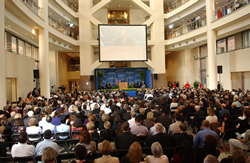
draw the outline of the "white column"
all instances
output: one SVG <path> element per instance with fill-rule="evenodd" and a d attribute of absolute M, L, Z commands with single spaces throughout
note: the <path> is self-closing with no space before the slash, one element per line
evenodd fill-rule
<path fill-rule="evenodd" d="M 217 66 L 216 61 L 216 31 L 214 30 L 212 30 L 212 26 L 211 22 L 213 21 L 214 15 L 214 0 L 206 0 L 206 5 L 207 23 L 207 48 L 208 54 L 207 61 L 208 65 L 207 74 L 208 88 L 211 89 L 216 89 L 217 87 L 217 78 L 216 74 L 217 74 L 216 70 Z"/>
<path fill-rule="evenodd" d="M 1 111 L 3 107 L 6 103 L 6 76 L 5 59 L 4 41 L 4 31 L 5 17 L 4 13 L 5 9 L 5 1 L 3 0 L 1 1 L 0 2 L 0 88 L 1 92 L 0 97 L 0 109 Z"/>
<path fill-rule="evenodd" d="M 39 30 L 39 67 L 40 79 L 40 83 L 41 95 L 46 97 L 50 97 L 50 82 L 49 63 L 49 44 L 48 25 L 48 0 L 43 0 L 38 2 L 40 2 L 40 5 L 43 11 L 43 15 L 45 22 L 45 28 Z"/>

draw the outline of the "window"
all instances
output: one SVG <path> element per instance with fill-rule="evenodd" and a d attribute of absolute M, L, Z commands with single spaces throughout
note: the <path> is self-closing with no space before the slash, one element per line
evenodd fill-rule
<path fill-rule="evenodd" d="M 206 57 L 207 57 L 207 45 L 203 45 L 205 46 L 201 46 L 200 49 L 200 56 L 201 58 Z"/>
<path fill-rule="evenodd" d="M 246 31 L 242 33 L 243 37 L 243 48 L 245 48 L 250 47 L 250 30 Z"/>
<path fill-rule="evenodd" d="M 227 43 L 228 49 L 227 47 L 228 51 L 236 50 L 235 49 L 235 36 L 230 36 L 229 38 L 228 36 Z"/>
<path fill-rule="evenodd" d="M 206 83 L 206 74 L 207 58 L 207 45 L 202 45 L 204 46 L 200 46 L 200 74 L 201 82 L 203 85 L 203 87 Z"/>
<path fill-rule="evenodd" d="M 12 40 L 11 48 L 12 52 L 18 53 L 17 52 L 17 38 L 15 36 L 11 36 L 11 42 Z"/>
<path fill-rule="evenodd" d="M 25 52 L 26 50 L 26 56 L 31 57 L 31 45 L 27 43 L 25 43 L 26 47 Z"/>
<path fill-rule="evenodd" d="M 217 54 L 223 53 L 226 52 L 226 39 L 220 39 L 222 40 L 218 40 L 217 43 Z"/>
<path fill-rule="evenodd" d="M 199 69 L 203 69 L 201 70 L 206 69 L 206 57 L 205 59 L 201 59 L 201 67 L 200 65 L 201 68 Z"/>
<path fill-rule="evenodd" d="M 18 40 L 18 52 L 20 55 L 24 55 L 24 41 L 23 41 L 19 39 Z"/>
<path fill-rule="evenodd" d="M 32 46 L 32 58 L 37 59 L 38 59 L 37 52 L 38 51 L 36 47 Z"/>

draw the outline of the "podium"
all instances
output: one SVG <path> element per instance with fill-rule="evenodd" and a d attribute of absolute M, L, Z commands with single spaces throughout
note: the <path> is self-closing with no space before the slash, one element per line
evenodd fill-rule
<path fill-rule="evenodd" d="M 120 82 L 119 85 L 119 89 L 127 89 L 128 87 L 128 82 Z"/>

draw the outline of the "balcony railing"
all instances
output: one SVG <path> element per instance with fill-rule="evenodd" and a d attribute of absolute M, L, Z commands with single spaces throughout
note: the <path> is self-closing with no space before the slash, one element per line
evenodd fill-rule
<path fill-rule="evenodd" d="M 234 0 L 230 2 L 223 5 L 224 6 L 219 7 L 219 5 L 217 5 L 217 9 L 214 12 L 214 20 L 216 20 L 222 17 L 235 11 L 243 6 L 247 4 L 250 4 L 250 0 L 238 1 L 239 0 Z"/>
<path fill-rule="evenodd" d="M 179 7 L 185 3 L 189 1 L 190 0 L 175 0 L 175 1 L 168 4 L 166 5 L 168 6 L 164 7 L 164 13 L 168 13 L 175 9 Z"/>
<path fill-rule="evenodd" d="M 77 40 L 79 39 L 79 35 L 75 32 L 70 29 L 70 27 L 64 26 L 58 22 L 53 19 L 54 18 L 49 17 L 49 25 L 56 29 L 62 33 L 69 36 L 70 37 L 71 37 Z"/>
<path fill-rule="evenodd" d="M 201 18 L 194 21 L 181 26 L 182 27 L 175 28 L 177 29 L 172 29 L 172 31 L 171 31 L 167 33 L 166 32 L 165 39 L 169 39 L 180 36 L 181 35 L 185 34 L 201 27 L 205 26 L 207 24 L 206 21 L 206 16 L 202 17 Z"/>
<path fill-rule="evenodd" d="M 38 5 L 37 3 L 36 3 L 32 0 L 20 0 L 23 1 L 25 5 L 29 7 L 35 14 L 42 18 L 41 13 L 41 9 Z"/>
<path fill-rule="evenodd" d="M 63 2 L 73 10 L 76 12 L 78 12 L 78 7 L 68 0 L 62 0 Z"/>

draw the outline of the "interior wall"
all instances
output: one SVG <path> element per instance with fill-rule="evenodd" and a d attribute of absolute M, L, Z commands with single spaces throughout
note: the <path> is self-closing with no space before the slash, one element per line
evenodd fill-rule
<path fill-rule="evenodd" d="M 141 9 L 131 9 L 130 12 L 130 24 L 143 24 L 145 21 L 145 17 L 148 16 L 148 13 Z"/>
<path fill-rule="evenodd" d="M 34 81 L 33 83 L 34 78 L 33 77 L 33 70 L 36 69 L 35 66 L 35 61 L 34 59 L 18 55 L 18 54 L 13 53 L 5 51 L 5 59 L 6 63 L 8 63 L 5 68 L 6 72 L 6 78 L 17 78 L 17 96 L 22 98 L 25 99 L 29 91 L 32 91 L 35 86 L 36 86 Z"/>
<path fill-rule="evenodd" d="M 68 57 L 66 55 L 62 54 L 59 53 L 58 57 L 59 73 L 58 71 L 59 75 L 59 86 L 60 86 L 64 85 L 66 89 L 66 93 L 69 89 L 68 80 Z"/>
<path fill-rule="evenodd" d="M 99 9 L 98 11 L 93 14 L 93 18 L 94 17 L 102 23 L 104 24 L 108 24 L 108 16 L 107 9 Z"/>
<path fill-rule="evenodd" d="M 56 53 L 55 55 L 56 51 L 49 51 L 49 66 L 50 72 L 49 70 L 50 74 L 50 86 L 56 85 Z"/>

